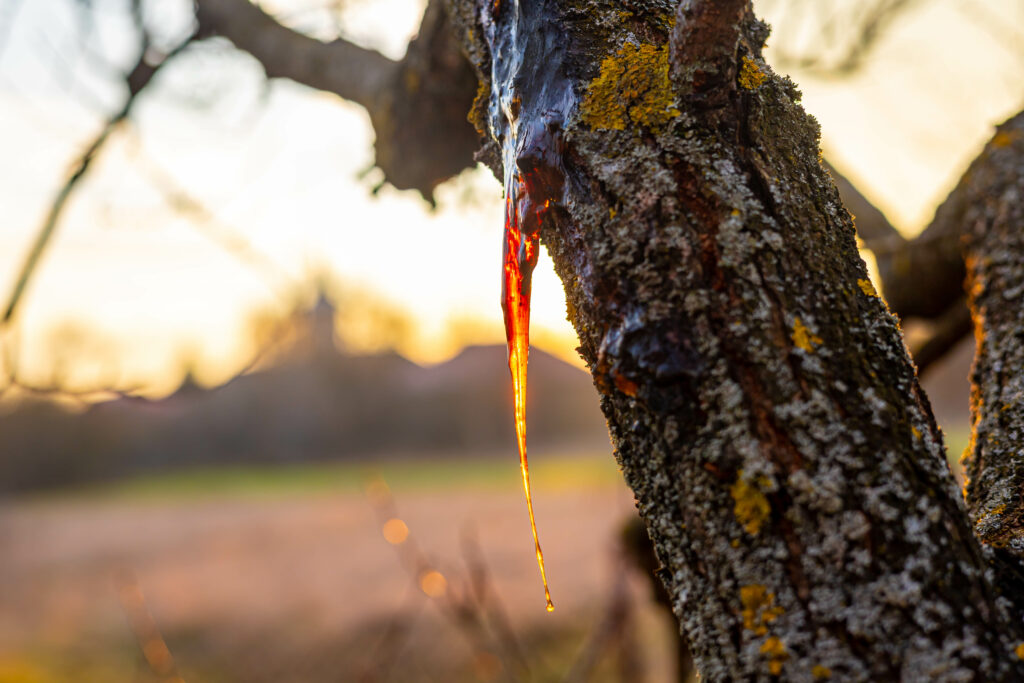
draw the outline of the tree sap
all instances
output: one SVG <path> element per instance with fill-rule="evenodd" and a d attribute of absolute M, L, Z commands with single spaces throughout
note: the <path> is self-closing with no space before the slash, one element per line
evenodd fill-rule
<path fill-rule="evenodd" d="M 564 197 L 565 169 L 563 162 L 565 147 L 563 136 L 564 124 L 576 101 L 570 81 L 564 74 L 565 41 L 560 27 L 552 23 L 543 3 L 522 3 L 518 0 L 504 0 L 494 3 L 480 18 L 493 56 L 487 121 L 491 137 L 502 153 L 505 204 L 502 289 L 502 302 L 514 399 L 515 428 L 523 483 L 535 548 L 544 588 L 548 612 L 553 610 L 533 509 L 527 459 L 525 410 L 528 360 L 531 277 L 538 258 L 542 224 L 554 228 L 552 219 Z M 534 66 L 544 65 L 542 82 L 531 76 Z"/>
<path fill-rule="evenodd" d="M 512 379 L 515 429 L 523 487 L 526 499 L 536 556 L 544 587 L 547 611 L 554 609 L 547 580 L 543 554 L 539 541 L 532 501 L 526 445 L 526 397 L 531 289 L 532 272 L 538 260 L 539 236 L 536 232 L 524 232 L 520 211 L 530 211 L 532 206 L 525 196 L 525 186 L 520 175 L 516 171 L 507 170 L 503 254 L 502 301 L 508 353 L 508 362 Z"/>

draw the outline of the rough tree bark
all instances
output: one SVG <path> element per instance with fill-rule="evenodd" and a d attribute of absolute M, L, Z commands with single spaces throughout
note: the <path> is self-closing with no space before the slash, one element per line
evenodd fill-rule
<path fill-rule="evenodd" d="M 742 0 L 633 1 L 449 0 L 456 29 L 485 86 L 470 117 L 489 138 L 481 157 L 506 177 L 521 176 L 520 215 L 540 217 L 536 226 L 565 286 L 569 313 L 597 386 L 618 458 L 664 566 L 661 573 L 705 680 L 1019 680 L 1024 678 L 1021 614 L 975 537 L 945 460 L 943 442 L 893 316 L 872 286 L 856 248 L 853 223 L 819 157 L 817 124 L 801 110 L 796 86 L 771 72 L 760 52 L 768 31 Z M 991 322 L 991 363 L 1018 360 L 1020 324 L 985 313 L 988 299 L 1019 285 L 1019 214 L 994 209 L 979 213 L 976 266 L 975 314 Z M 974 506 L 984 527 L 997 509 L 1018 520 L 1019 484 L 1014 483 Z M 1018 380 L 1007 374 L 994 399 L 977 402 L 981 422 L 1005 404 L 1020 408 Z M 1011 432 L 1006 450 L 1019 453 L 1020 434 Z"/>
<path fill-rule="evenodd" d="M 968 507 L 978 536 L 1014 567 L 1024 558 L 1024 502 L 1020 493 L 1024 485 L 1024 324 L 1020 305 L 1024 297 L 1024 114 L 1020 114 L 1001 126 L 984 153 L 968 170 L 956 191 L 964 195 L 962 223 L 966 237 L 964 246 L 968 268 L 968 290 L 978 343 L 972 379 L 972 443 L 966 462 Z"/>

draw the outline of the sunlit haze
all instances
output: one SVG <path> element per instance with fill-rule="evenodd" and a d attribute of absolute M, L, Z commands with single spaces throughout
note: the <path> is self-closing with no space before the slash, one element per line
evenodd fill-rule
<path fill-rule="evenodd" d="M 28 375 L 46 383 L 62 353 L 59 344 L 75 338 L 75 370 L 67 379 L 82 386 L 109 376 L 154 395 L 174 390 L 188 366 L 205 383 L 225 381 L 253 356 L 253 319 L 313 304 L 318 284 L 340 301 L 357 297 L 409 317 L 409 325 L 393 335 L 339 323 L 339 337 L 357 351 L 393 347 L 420 363 L 450 358 L 463 344 L 503 342 L 499 302 L 502 218 L 501 185 L 482 168 L 467 172 L 439 188 L 434 211 L 417 194 L 381 187 L 379 171 L 372 170 L 373 131 L 361 107 L 287 81 L 265 83 L 259 63 L 245 55 L 200 47 L 180 57 L 143 96 L 128 125 L 119 130 L 73 198 L 8 334 Z M 976 3 L 942 0 L 924 4 L 895 23 L 864 69 L 849 79 L 825 80 L 793 72 L 804 93 L 803 105 L 821 121 L 825 154 L 909 234 L 921 229 L 995 125 L 1023 106 L 1024 62 L 978 20 Z M 97 1 L 103 55 L 77 44 L 74 3 L 69 0 L 21 2 L 15 28 L 0 45 L 0 185 L 0 297 L 6 298 L 21 262 L 70 164 L 125 95 L 119 85 L 104 75 L 103 58 L 124 67 L 132 57 L 122 3 Z M 415 27 L 423 4 L 414 0 L 354 1 L 344 20 L 345 35 L 398 58 Z M 564 358 L 575 358 L 575 337 L 566 319 L 562 288 L 544 254 L 533 281 L 533 343 Z M 325 39 L 333 35 L 308 2 L 262 4 Z M 982 12 L 988 20 L 1022 27 L 1024 11 L 1018 0 L 987 0 Z M 186 3 L 167 2 L 167 23 L 180 22 Z M 769 20 L 775 3 L 763 3 Z"/>

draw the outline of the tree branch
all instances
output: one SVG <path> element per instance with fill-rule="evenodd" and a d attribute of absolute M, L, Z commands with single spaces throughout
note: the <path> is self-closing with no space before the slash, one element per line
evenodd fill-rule
<path fill-rule="evenodd" d="M 916 366 L 919 377 L 924 376 L 928 371 L 963 339 L 968 336 L 973 328 L 970 312 L 967 306 L 965 299 L 961 298 L 936 319 L 934 330 L 928 338 L 915 347 L 911 348 L 911 354 Z"/>
<path fill-rule="evenodd" d="M 930 225 L 914 239 L 888 249 L 879 247 L 875 252 L 887 302 L 898 315 L 905 317 L 935 318 L 943 314 L 963 297 L 963 282 L 966 273 L 961 245 L 964 227 L 963 217 L 966 207 L 964 186 L 961 182 L 938 208 Z"/>
<path fill-rule="evenodd" d="M 376 164 L 384 173 L 386 180 L 399 189 L 417 189 L 430 202 L 435 186 L 473 164 L 473 153 L 478 145 L 478 135 L 466 120 L 476 93 L 476 77 L 455 41 L 442 0 L 429 0 L 417 37 L 410 43 L 405 56 L 399 63 L 342 39 L 324 43 L 285 27 L 247 0 L 198 0 L 196 14 L 202 36 L 221 35 L 259 60 L 270 78 L 287 78 L 358 103 L 367 109 L 376 133 Z"/>
<path fill-rule="evenodd" d="M 741 23 L 749 4 L 746 0 L 683 0 L 676 11 L 675 24 L 671 43 L 673 51 L 672 57 L 676 79 L 698 93 L 714 88 L 725 92 L 735 87 L 738 43 L 741 36 Z"/>
<path fill-rule="evenodd" d="M 868 249 L 886 252 L 901 248 L 906 244 L 906 240 L 892 225 L 884 213 L 862 194 L 856 186 L 825 159 L 822 164 L 832 177 L 844 205 L 854 219 L 858 237 L 863 241 Z"/>
<path fill-rule="evenodd" d="M 59 219 L 68 200 L 77 185 L 85 175 L 94 159 L 112 133 L 127 116 L 135 96 L 131 94 L 124 107 L 107 121 L 101 130 L 80 156 L 72 173 L 56 195 L 17 276 L 0 321 L 0 327 L 7 326 L 13 318 L 22 299 L 23 295 L 43 253 L 48 245 L 57 227 Z"/>
<path fill-rule="evenodd" d="M 785 39 L 782 47 L 776 50 L 778 65 L 784 68 L 795 68 L 822 78 L 844 78 L 853 75 L 863 66 L 872 51 L 891 24 L 902 14 L 916 4 L 920 4 L 919 0 L 878 0 L 873 3 L 862 0 L 858 3 L 846 5 L 846 9 L 832 7 L 833 3 L 823 3 L 811 0 L 806 5 L 816 9 L 831 8 L 833 15 L 814 31 L 821 35 L 818 52 L 807 55 L 790 53 L 785 48 Z M 837 43 L 844 43 L 838 55 L 832 54 Z M 849 8 L 855 8 L 859 16 L 851 16 Z M 804 28 L 805 22 L 793 22 L 797 26 Z M 837 33 L 837 25 L 842 26 Z M 852 39 L 846 38 L 852 34 Z"/>
<path fill-rule="evenodd" d="M 893 227 L 884 214 L 876 207 L 844 176 L 826 161 L 825 166 L 834 180 L 844 205 L 854 218 L 858 236 L 875 255 L 886 300 L 893 311 L 902 318 L 919 317 L 937 321 L 932 337 L 911 351 L 920 377 L 962 339 L 971 332 L 971 320 L 963 297 L 961 284 L 964 275 L 963 260 L 960 248 L 962 192 L 954 191 L 937 212 L 932 224 L 915 239 L 907 240 Z"/>
<path fill-rule="evenodd" d="M 1022 329 L 1024 290 L 1024 111 L 1000 126 L 980 157 L 971 166 L 958 188 L 964 198 L 963 223 L 966 235 L 965 248 L 968 266 L 968 295 L 978 343 L 972 375 L 972 440 L 964 464 L 968 481 L 965 492 L 975 532 L 983 542 L 1016 560 L 1019 569 L 1024 559 L 1024 372 L 1024 333 Z"/>
<path fill-rule="evenodd" d="M 310 37 L 281 25 L 271 16 L 247 0 L 200 0 L 195 4 L 200 37 L 220 35 L 261 62 L 269 78 L 287 78 L 320 90 L 331 92 L 370 109 L 376 107 L 378 96 L 392 83 L 399 64 L 373 50 L 361 47 L 343 39 L 325 42 Z"/>
<path fill-rule="evenodd" d="M 965 273 L 961 249 L 962 219 L 964 208 L 964 189 L 958 185 L 939 207 L 930 225 L 914 239 L 907 240 L 893 227 L 884 214 L 878 209 L 845 177 L 826 162 L 826 167 L 835 182 L 843 202 L 854 218 L 858 236 L 875 255 L 887 304 L 902 318 L 918 317 L 934 319 L 946 314 L 963 296 L 962 284 Z"/>

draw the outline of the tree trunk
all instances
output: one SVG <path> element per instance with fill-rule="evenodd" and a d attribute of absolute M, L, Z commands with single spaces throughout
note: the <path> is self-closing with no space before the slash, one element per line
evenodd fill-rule
<path fill-rule="evenodd" d="M 957 190 L 965 195 L 963 215 L 969 296 L 978 343 L 972 378 L 972 445 L 965 459 L 969 508 L 976 534 L 1014 567 L 1024 558 L 1024 502 L 1021 497 L 1024 480 L 1024 328 L 1020 304 L 1024 294 L 1024 113 L 1002 125 L 982 156 L 970 168 Z"/>
<path fill-rule="evenodd" d="M 902 341 L 897 322 L 872 286 L 857 250 L 853 224 L 820 160 L 817 123 L 802 111 L 794 83 L 773 74 L 760 53 L 769 29 L 754 18 L 748 2 L 734 0 L 667 2 L 583 3 L 576 0 L 449 0 L 453 22 L 484 84 L 471 120 L 490 138 L 481 156 L 494 167 L 501 163 L 526 231 L 539 231 L 565 287 L 569 313 L 599 393 L 619 460 L 663 565 L 661 574 L 705 680 L 1024 680 L 1024 664 L 1017 655 L 1024 631 L 992 575 L 947 466 L 942 438 Z"/>

